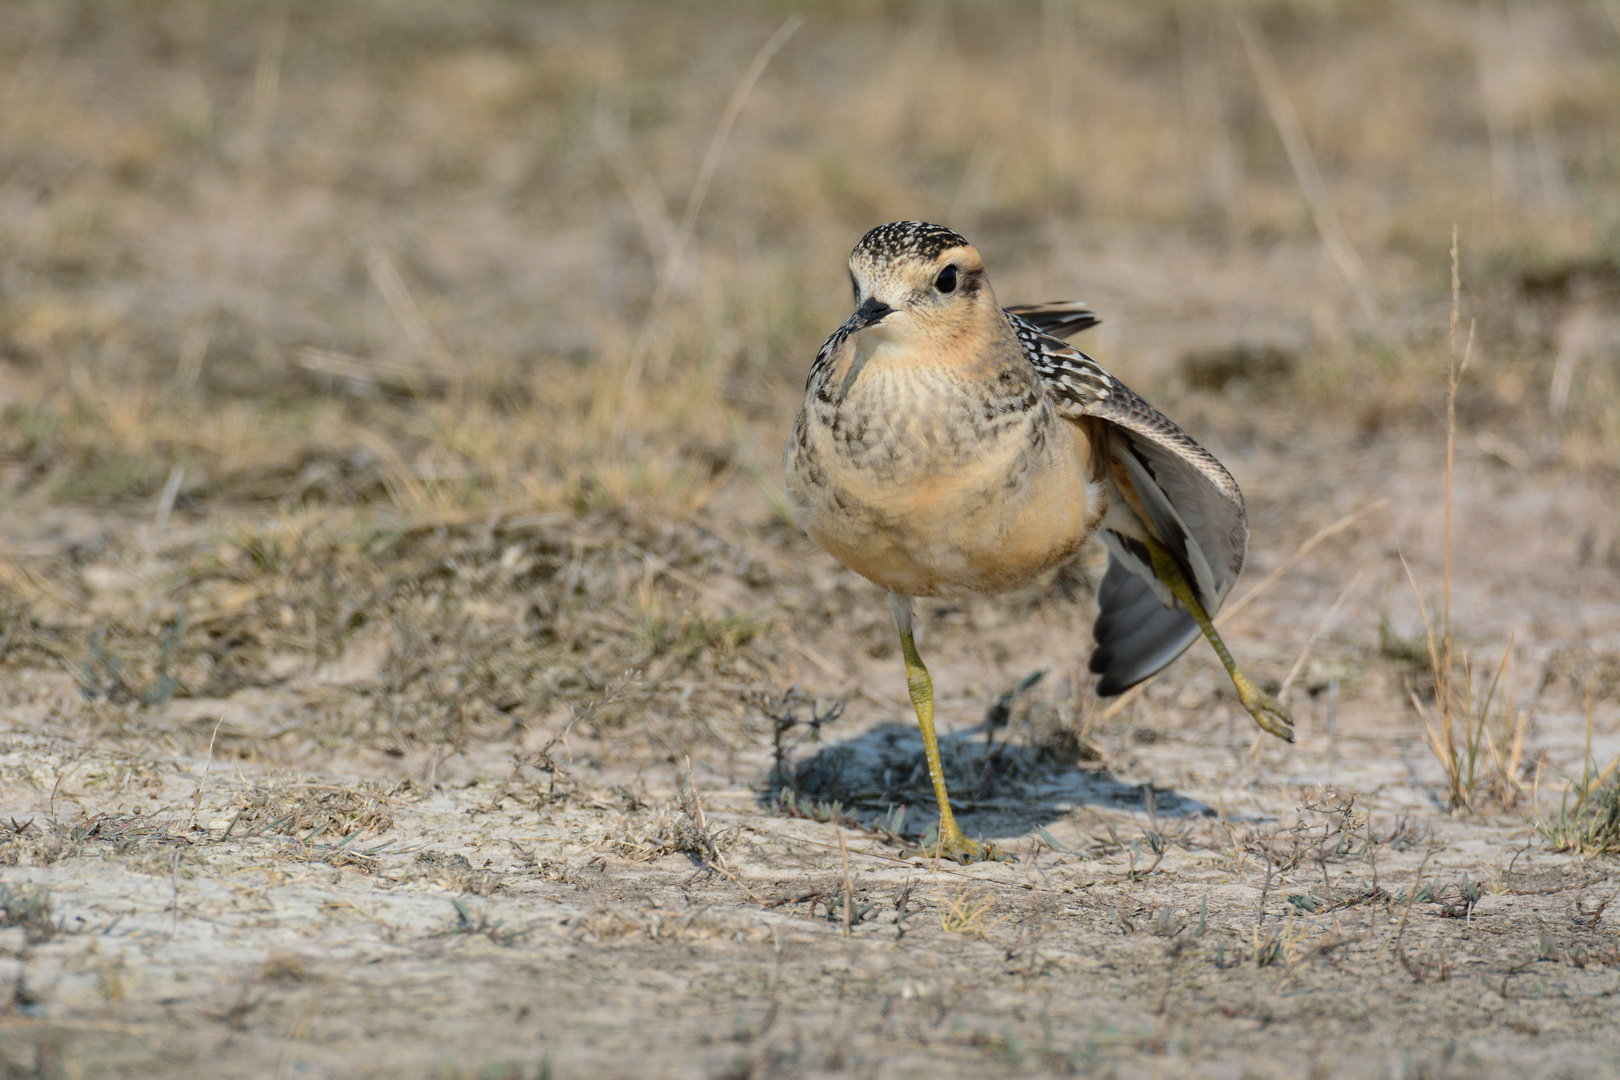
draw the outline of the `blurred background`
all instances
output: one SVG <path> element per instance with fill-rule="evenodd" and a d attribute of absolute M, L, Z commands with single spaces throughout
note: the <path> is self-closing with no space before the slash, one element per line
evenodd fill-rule
<path fill-rule="evenodd" d="M 778 486 L 777 453 L 810 357 L 847 307 L 844 256 L 865 228 L 901 216 L 947 222 L 982 247 L 1004 302 L 1083 298 L 1106 320 L 1084 344 L 1144 394 L 1238 440 L 1350 425 L 1365 433 L 1434 421 L 1449 308 L 1451 227 L 1460 233 L 1464 328 L 1479 320 L 1462 409 L 1513 462 L 1612 470 L 1620 440 L 1620 198 L 1620 5 L 1591 3 L 1108 4 L 1020 3 L 633 4 L 6 4 L 0 57 L 0 481 L 8 504 L 154 499 L 177 474 L 176 508 L 207 498 L 290 504 L 380 502 L 410 514 L 616 506 L 679 514 L 701 505 L 739 473 Z"/>

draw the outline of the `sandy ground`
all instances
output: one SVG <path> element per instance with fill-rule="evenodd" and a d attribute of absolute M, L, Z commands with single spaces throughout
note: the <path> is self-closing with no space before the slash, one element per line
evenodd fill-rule
<path fill-rule="evenodd" d="M 1196 653 L 1093 736 L 1101 761 L 1040 752 L 1028 736 L 1065 693 L 1027 689 L 990 753 L 979 721 L 988 702 L 1040 666 L 1073 671 L 1086 601 L 1040 603 L 1021 620 L 1017 598 L 979 601 L 930 620 L 927 646 L 945 693 L 953 776 L 968 829 L 999 842 L 1016 862 L 939 866 L 875 827 L 881 803 L 909 804 L 911 845 L 931 812 L 915 774 L 920 746 L 898 701 L 901 674 L 829 631 L 801 643 L 871 687 L 788 764 L 806 806 L 820 793 L 844 795 L 846 809 L 795 816 L 771 803 L 771 724 L 754 711 L 730 752 L 699 751 L 691 766 L 698 799 L 674 786 L 689 766 L 639 758 L 567 725 L 521 724 L 461 748 L 411 757 L 339 744 L 296 770 L 235 759 L 242 744 L 298 742 L 299 709 L 373 687 L 364 647 L 267 690 L 132 710 L 125 729 L 93 740 L 51 734 L 52 718 L 83 693 L 71 676 L 39 674 L 12 688 L 4 756 L 7 884 L 15 896 L 48 889 L 51 922 L 3 931 L 12 1004 L 3 1029 L 12 1069 L 55 1075 L 434 1075 L 964 1075 L 1097 1072 L 1123 1076 L 1611 1076 L 1620 1057 L 1613 1023 L 1620 971 L 1613 860 L 1553 853 L 1518 813 L 1445 814 L 1442 776 L 1391 666 L 1364 643 L 1366 619 L 1348 616 L 1314 646 L 1329 687 L 1293 697 L 1301 735 L 1295 747 L 1260 740 L 1218 684 L 1213 660 Z M 1232 627 L 1241 653 L 1280 669 L 1338 596 L 1308 580 L 1390 572 L 1386 522 L 1329 539 Z M 1461 603 L 1533 628 L 1541 650 L 1610 640 L 1620 625 L 1615 587 L 1553 593 L 1490 571 L 1494 547 L 1470 544 L 1453 573 L 1474 585 Z M 1527 740 L 1550 765 L 1579 763 L 1586 722 L 1552 684 L 1540 697 Z M 1460 520 L 1516 502 L 1537 508 L 1601 505 L 1569 488 L 1507 482 L 1476 461 L 1463 472 L 1484 490 Z M 839 697 L 828 675 L 801 661 L 802 693 Z M 1620 749 L 1612 723 L 1592 736 L 1597 758 Z M 1398 527 L 1417 536 L 1434 523 L 1415 513 Z M 159 753 L 165 738 L 188 737 L 186 753 Z M 807 558 L 804 576 L 842 575 Z M 1553 537 L 1526 565 L 1557 558 Z"/>

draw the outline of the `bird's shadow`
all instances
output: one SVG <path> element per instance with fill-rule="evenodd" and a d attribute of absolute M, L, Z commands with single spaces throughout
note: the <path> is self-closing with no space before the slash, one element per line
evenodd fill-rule
<path fill-rule="evenodd" d="M 1171 790 L 1120 782 L 1095 760 L 1096 754 L 1067 731 L 1048 732 L 1043 738 L 987 738 L 988 724 L 940 736 L 939 743 L 949 798 L 960 825 L 970 837 L 1004 839 L 1025 835 L 1084 806 L 1146 811 L 1171 819 L 1213 814 L 1213 808 Z M 884 723 L 845 740 L 821 745 L 814 753 L 799 760 L 780 760 L 761 795 L 761 802 L 816 817 L 847 820 L 851 815 L 864 826 L 881 825 L 909 837 L 920 837 L 934 822 L 938 812 L 924 755 L 923 739 L 915 724 Z M 898 807 L 907 808 L 900 828 L 895 828 Z M 988 735 L 1005 734 L 989 727 Z"/>

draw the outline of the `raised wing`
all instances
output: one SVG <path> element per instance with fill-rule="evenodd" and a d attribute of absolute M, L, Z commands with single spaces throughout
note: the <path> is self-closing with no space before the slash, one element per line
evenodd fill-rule
<path fill-rule="evenodd" d="M 1009 314 L 1021 319 L 1042 333 L 1061 339 L 1070 337 L 1100 323 L 1100 318 L 1085 303 L 1070 301 L 1010 306 L 1005 309 Z"/>
<path fill-rule="evenodd" d="M 1098 693 L 1118 693 L 1163 668 L 1198 637 L 1198 626 L 1155 575 L 1145 539 L 1156 537 L 1172 555 L 1207 613 L 1213 618 L 1238 577 L 1246 556 L 1248 529 L 1242 494 L 1226 469 L 1209 453 L 1086 354 L 1049 336 L 1018 315 L 1009 320 L 1062 414 L 1074 420 L 1089 419 L 1103 423 L 1112 466 L 1113 502 L 1100 533 L 1111 555 L 1100 592 L 1091 670 L 1103 676 Z"/>

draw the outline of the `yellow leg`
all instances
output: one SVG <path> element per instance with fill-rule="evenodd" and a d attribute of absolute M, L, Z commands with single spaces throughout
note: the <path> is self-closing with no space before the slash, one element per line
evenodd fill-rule
<path fill-rule="evenodd" d="M 993 845 L 978 843 L 967 838 L 955 821 L 949 802 L 934 721 L 933 692 L 931 679 L 915 645 L 912 626 L 912 608 L 910 599 L 891 594 L 891 607 L 899 634 L 906 667 L 908 690 L 923 737 L 926 759 L 940 812 L 938 850 L 942 856 L 965 862 L 995 857 Z"/>
<path fill-rule="evenodd" d="M 1289 742 L 1294 741 L 1292 716 L 1281 703 L 1261 690 L 1244 674 L 1230 654 L 1213 623 L 1194 593 L 1173 556 L 1157 541 L 1150 538 L 1147 542 L 1152 558 L 1155 575 L 1166 584 L 1195 620 L 1217 654 L 1235 685 L 1240 701 L 1264 731 Z"/>

